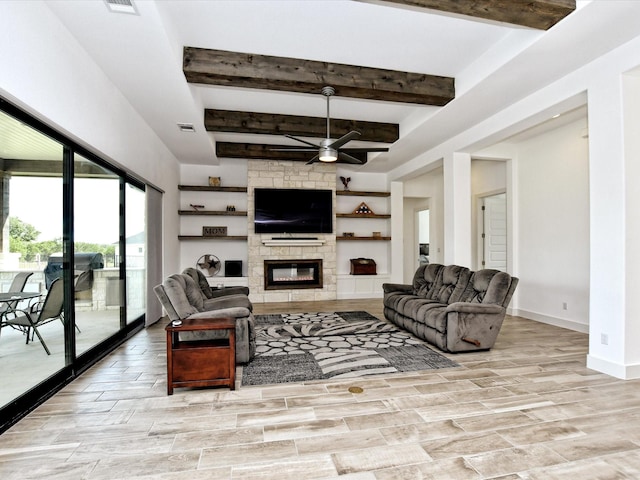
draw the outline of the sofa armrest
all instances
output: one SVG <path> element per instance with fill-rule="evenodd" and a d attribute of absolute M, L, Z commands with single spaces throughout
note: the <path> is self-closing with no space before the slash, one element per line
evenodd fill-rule
<path fill-rule="evenodd" d="M 232 295 L 226 295 L 209 299 L 203 300 L 203 311 L 207 312 L 208 311 L 236 307 L 241 307 L 246 308 L 251 311 L 253 307 L 248 297 L 242 294 L 236 294 Z"/>
<path fill-rule="evenodd" d="M 230 307 L 228 308 L 222 308 L 214 310 L 205 311 L 190 315 L 186 318 L 193 319 L 223 318 L 224 317 L 238 318 L 247 317 L 251 315 L 251 313 L 248 308 L 244 307 Z"/>
<path fill-rule="evenodd" d="M 447 318 L 446 349 L 450 352 L 459 352 L 490 349 L 494 345 L 500 330 L 507 310 L 500 305 L 488 304 L 479 304 L 463 302 L 451 303 L 447 308 Z"/>
<path fill-rule="evenodd" d="M 413 292 L 413 286 L 406 284 L 385 283 L 382 285 L 384 293 L 398 292 L 411 293 Z"/>
<path fill-rule="evenodd" d="M 490 315 L 503 313 L 504 309 L 502 306 L 493 304 L 487 304 L 464 302 L 455 302 L 447 306 L 446 312 L 454 312 L 476 314 L 486 314 Z"/>
<path fill-rule="evenodd" d="M 211 289 L 211 299 L 223 297 L 229 295 L 237 295 L 239 294 L 249 296 L 249 288 L 245 286 L 230 286 L 232 287 L 214 288 Z"/>

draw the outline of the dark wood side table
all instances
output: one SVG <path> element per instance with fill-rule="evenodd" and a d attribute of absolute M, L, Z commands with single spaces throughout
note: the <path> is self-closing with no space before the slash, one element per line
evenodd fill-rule
<path fill-rule="evenodd" d="M 182 320 L 182 325 L 174 326 L 170 323 L 166 326 L 167 338 L 167 349 L 168 395 L 172 395 L 174 387 L 183 387 L 228 386 L 231 390 L 235 390 L 235 318 L 200 318 Z M 226 330 L 229 338 L 214 339 L 179 340 L 179 332 L 209 331 L 213 330 Z"/>

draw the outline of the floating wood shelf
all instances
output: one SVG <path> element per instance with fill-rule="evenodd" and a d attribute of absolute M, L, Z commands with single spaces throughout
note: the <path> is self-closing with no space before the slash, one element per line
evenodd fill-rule
<path fill-rule="evenodd" d="M 362 191 L 340 190 L 336 190 L 336 195 L 341 196 L 359 196 L 382 197 L 390 197 L 390 192 L 373 191 Z"/>
<path fill-rule="evenodd" d="M 188 191 L 201 191 L 224 192 L 246 192 L 248 191 L 247 187 L 235 187 L 213 186 L 207 186 L 185 185 L 178 185 L 179 190 Z"/>
<path fill-rule="evenodd" d="M 341 236 L 338 236 L 337 235 L 336 240 L 343 241 L 341 240 L 348 241 L 390 241 L 392 237 L 388 236 L 374 237 L 373 236 L 367 237 L 358 236 L 350 237 Z"/>
<path fill-rule="evenodd" d="M 213 241 L 230 240 L 247 240 L 248 236 L 239 236 L 231 235 L 215 237 L 215 236 L 190 235 L 189 235 L 179 235 L 178 238 L 180 240 L 209 240 Z"/>
<path fill-rule="evenodd" d="M 337 213 L 336 216 L 338 218 L 372 218 L 387 219 L 391 218 L 391 214 L 364 214 L 344 213 Z"/>
<path fill-rule="evenodd" d="M 247 216 L 247 211 L 223 211 L 201 210 L 179 210 L 178 213 L 180 215 L 201 215 L 208 216 L 206 215 L 213 216 Z"/>

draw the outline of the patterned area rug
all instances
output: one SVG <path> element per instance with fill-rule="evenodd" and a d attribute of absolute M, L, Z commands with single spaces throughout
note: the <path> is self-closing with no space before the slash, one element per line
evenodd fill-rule
<path fill-rule="evenodd" d="M 253 361 L 243 368 L 242 385 L 260 385 L 328 379 L 355 378 L 378 374 L 458 367 L 457 363 L 432 350 L 422 341 L 388 322 L 363 311 L 259 315 L 255 316 L 257 335 L 257 354 Z"/>

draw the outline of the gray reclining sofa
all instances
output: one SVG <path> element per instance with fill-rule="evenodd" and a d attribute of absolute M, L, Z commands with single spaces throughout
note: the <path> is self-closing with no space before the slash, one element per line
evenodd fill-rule
<path fill-rule="evenodd" d="M 255 355 L 256 348 L 254 318 L 252 312 L 253 307 L 242 286 L 237 290 L 230 289 L 226 294 L 208 298 L 189 274 L 175 274 L 166 278 L 163 283 L 154 287 L 155 292 L 170 320 L 186 319 L 231 317 L 235 318 L 236 326 L 235 334 L 236 342 L 235 348 L 236 364 L 245 364 L 251 361 Z M 227 332 L 213 331 L 205 332 L 180 332 L 180 340 L 188 340 L 194 338 L 218 338 Z"/>
<path fill-rule="evenodd" d="M 412 285 L 387 283 L 383 284 L 384 296 L 384 314 L 386 319 L 446 352 L 458 352 L 487 350 L 493 347 L 506 314 L 506 309 L 514 292 L 519 279 L 499 270 L 485 269 L 474 272 L 465 267 L 454 265 L 426 264 L 419 267 L 415 273 Z"/>

